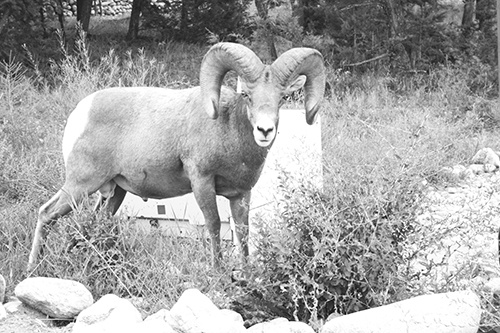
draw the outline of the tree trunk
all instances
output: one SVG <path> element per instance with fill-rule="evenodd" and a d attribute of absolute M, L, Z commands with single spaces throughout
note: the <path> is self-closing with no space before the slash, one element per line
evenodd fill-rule
<path fill-rule="evenodd" d="M 63 41 L 66 42 L 66 37 L 64 19 L 64 13 L 62 0 L 56 0 L 55 3 L 54 5 L 53 3 L 54 10 L 57 15 L 60 26 L 60 27 L 62 34 Z"/>
<path fill-rule="evenodd" d="M 182 34 L 187 33 L 188 21 L 188 10 L 187 6 L 186 1 L 182 1 L 181 6 L 180 28 L 180 33 Z"/>
<path fill-rule="evenodd" d="M 394 3 L 394 0 L 384 0 L 388 18 L 389 32 L 390 30 L 389 38 L 393 38 L 397 36 L 398 32 L 398 17 L 396 7 Z"/>
<path fill-rule="evenodd" d="M 272 61 L 277 60 L 277 52 L 275 44 L 275 40 L 272 27 L 272 21 L 271 23 L 268 16 L 269 6 L 269 0 L 255 0 L 255 4 L 257 9 L 258 14 L 263 23 L 266 35 L 266 41 L 270 55 Z"/>
<path fill-rule="evenodd" d="M 271 32 L 273 31 L 269 31 L 267 38 L 267 44 L 269 49 L 270 55 L 272 61 L 276 60 L 278 57 L 277 50 L 275 44 L 275 38 L 273 33 Z"/>
<path fill-rule="evenodd" d="M 46 23 L 45 11 L 43 1 L 40 1 L 39 7 L 40 21 L 42 27 L 43 35 L 44 38 L 47 38 L 48 36 L 47 30 Z"/>
<path fill-rule="evenodd" d="M 77 0 L 77 20 L 81 25 L 83 31 L 88 32 L 89 25 L 91 13 L 92 4 L 92 0 Z"/>
<path fill-rule="evenodd" d="M 464 9 L 461 23 L 462 27 L 467 29 L 468 28 L 472 27 L 474 20 L 475 13 L 476 1 L 474 0 L 466 0 L 464 4 Z"/>
<path fill-rule="evenodd" d="M 497 99 L 498 104 L 497 105 L 497 109 L 495 113 L 494 113 L 496 121 L 500 121 L 500 29 L 500 0 L 496 0 L 497 26 L 497 57 L 498 71 L 497 69 L 498 74 L 499 96 Z M 500 230 L 499 232 L 499 243 L 500 241 Z M 500 261 L 500 256 L 499 259 Z"/>
<path fill-rule="evenodd" d="M 304 17 L 304 7 L 303 0 L 290 0 L 290 2 L 292 9 L 292 16 L 297 17 L 298 23 L 298 24 L 304 28 L 304 32 L 306 28 Z"/>
<path fill-rule="evenodd" d="M 266 0 L 255 0 L 255 4 L 259 17 L 263 19 L 267 19 L 268 15 L 268 1 Z"/>
<path fill-rule="evenodd" d="M 127 35 L 127 39 L 129 40 L 133 40 L 137 38 L 138 36 L 140 20 L 140 16 L 142 8 L 142 0 L 133 0 L 132 7 L 131 15 L 129 23 L 129 27 Z"/>
<path fill-rule="evenodd" d="M 11 11 L 11 7 L 8 7 L 1 17 L 0 20 L 0 33 L 1 35 L 3 30 L 7 25 L 7 24 L 9 21 L 9 19 Z"/>

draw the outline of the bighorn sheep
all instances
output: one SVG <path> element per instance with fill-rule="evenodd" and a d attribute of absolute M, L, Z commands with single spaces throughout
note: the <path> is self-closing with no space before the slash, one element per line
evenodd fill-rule
<path fill-rule="evenodd" d="M 216 203 L 216 194 L 229 198 L 231 211 L 236 227 L 236 237 L 244 256 L 248 256 L 248 222 L 250 191 L 259 178 L 269 149 L 277 133 L 279 110 L 284 96 L 304 86 L 307 124 L 312 124 L 318 111 L 325 87 L 325 71 L 322 55 L 316 50 L 308 48 L 294 48 L 284 53 L 271 65 L 266 65 L 247 47 L 232 43 L 220 43 L 213 46 L 203 58 L 200 73 L 200 87 L 178 90 L 148 87 L 111 88 L 95 92 L 82 100 L 68 118 L 62 143 L 66 174 L 64 186 L 40 209 L 27 269 L 34 270 L 47 225 L 69 212 L 88 195 L 100 191 L 100 197 L 95 209 L 102 207 L 114 215 L 128 191 L 144 198 L 171 198 L 193 192 L 206 222 L 212 244 L 212 262 L 217 267 L 220 263 L 220 220 Z M 233 69 L 242 79 L 242 93 L 237 93 L 229 88 L 221 86 L 225 74 Z"/>

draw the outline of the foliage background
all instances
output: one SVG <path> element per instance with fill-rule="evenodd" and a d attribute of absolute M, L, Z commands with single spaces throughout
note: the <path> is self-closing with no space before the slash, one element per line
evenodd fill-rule
<path fill-rule="evenodd" d="M 249 2 L 218 2 L 221 7 L 204 7 L 204 1 L 173 2 L 163 12 L 151 6 L 145 8 L 140 39 L 131 42 L 124 40 L 124 22 L 93 18 L 100 25 L 91 25 L 90 38 L 77 30 L 72 20 L 66 20 L 65 33 L 51 34 L 57 25 L 57 7 L 41 21 L 40 3 L 0 0 L 1 15 L 0 34 L 0 255 L 0 273 L 8 279 L 11 294 L 16 283 L 26 277 L 25 268 L 38 208 L 58 189 L 65 175 L 59 146 L 66 118 L 78 101 L 93 91 L 112 86 L 155 86 L 181 88 L 198 85 L 199 64 L 210 43 L 219 40 L 235 40 L 250 46 L 262 58 L 271 62 L 273 45 L 278 54 L 293 46 L 311 46 L 322 50 L 327 66 L 327 99 L 322 113 L 325 185 L 322 191 L 310 185 L 303 175 L 281 174 L 279 191 L 284 200 L 276 203 L 280 218 L 274 221 L 257 220 L 256 252 L 249 264 L 246 286 L 232 282 L 230 272 L 239 266 L 230 246 L 225 249 L 227 261 L 222 271 L 213 271 L 207 263 L 208 243 L 168 238 L 159 233 L 141 234 L 132 220 L 89 214 L 90 202 L 83 205 L 80 212 L 61 219 L 53 228 L 44 257 L 35 274 L 76 279 L 84 283 L 96 297 L 110 292 L 144 299 L 140 309 L 146 314 L 172 305 L 186 287 L 196 287 L 209 294 L 219 307 L 229 307 L 241 312 L 249 324 L 279 316 L 308 322 L 316 328 L 332 313 L 348 313 L 419 295 L 421 279 L 408 273 L 408 258 L 403 250 L 414 234 L 422 231 L 416 221 L 426 184 L 443 187 L 461 180 L 442 173 L 443 166 L 466 164 L 478 149 L 487 146 L 498 150 L 497 82 L 493 1 L 483 0 L 475 7 L 475 19 L 468 25 L 445 21 L 450 8 L 442 3 L 388 0 L 366 1 L 305 1 L 299 2 L 267 1 L 261 13 Z M 498 325 L 497 306 L 483 294 L 487 315 L 483 321 L 484 327 Z M 288 100 L 287 108 L 301 106 L 301 93 Z M 471 278 L 472 272 L 465 270 L 454 281 Z M 446 290 L 462 289 L 463 285 L 453 281 Z M 225 10 L 234 20 L 223 20 Z M 472 226 L 483 223 L 479 219 L 470 221 Z"/>

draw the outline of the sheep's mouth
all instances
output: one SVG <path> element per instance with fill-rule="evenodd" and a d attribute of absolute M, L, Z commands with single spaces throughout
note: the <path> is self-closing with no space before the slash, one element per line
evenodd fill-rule
<path fill-rule="evenodd" d="M 259 145 L 261 147 L 267 147 L 271 144 L 273 140 L 271 139 L 257 139 L 259 140 L 255 140 L 258 146 Z"/>

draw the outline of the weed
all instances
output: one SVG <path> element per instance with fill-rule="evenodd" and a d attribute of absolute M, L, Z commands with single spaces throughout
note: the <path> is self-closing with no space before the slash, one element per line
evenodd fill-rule
<path fill-rule="evenodd" d="M 246 317 L 264 320 L 278 315 L 310 322 L 317 328 L 332 312 L 346 313 L 403 299 L 424 292 L 407 269 L 410 255 L 403 250 L 410 240 L 420 240 L 422 248 L 438 245 L 439 232 L 425 239 L 428 232 L 416 223 L 426 184 L 438 185 L 452 181 L 441 174 L 442 167 L 466 163 L 479 147 L 494 146 L 497 134 L 492 102 L 479 90 L 488 88 L 488 79 L 484 76 L 472 78 L 464 68 L 443 68 L 426 76 L 416 75 L 404 78 L 370 73 L 359 75 L 328 68 L 328 80 L 332 87 L 332 96 L 325 102 L 322 117 L 322 132 L 324 181 L 322 190 L 311 185 L 307 177 L 308 161 L 302 161 L 304 173 L 296 175 L 281 173 L 280 201 L 275 203 L 277 219 L 270 221 L 252 221 L 258 228 L 257 239 L 252 240 L 257 249 L 249 266 L 250 276 L 246 288 L 229 282 L 229 270 L 236 265 L 230 254 L 223 272 L 211 270 L 207 241 L 167 237 L 159 232 L 143 233 L 135 226 L 136 220 L 91 213 L 90 204 L 60 220 L 52 227 L 37 274 L 78 280 L 88 286 L 96 298 L 106 293 L 142 297 L 145 301 L 143 310 L 150 313 L 162 307 L 170 307 L 185 288 L 196 287 L 207 293 L 221 306 L 238 306 L 241 311 L 255 307 Z M 114 86 L 154 86 L 180 88 L 197 85 L 200 61 L 206 50 L 204 46 L 170 42 L 134 49 L 116 42 L 110 50 L 109 41 L 96 37 L 88 42 L 81 34 L 74 50 L 60 42 L 59 57 L 46 66 L 38 63 L 36 53 L 29 56 L 34 78 L 28 77 L 24 67 L 12 58 L 0 65 L 0 213 L 2 217 L 0 232 L 0 273 L 9 280 L 9 291 L 26 276 L 25 269 L 36 219 L 36 210 L 63 184 L 64 174 L 60 143 L 65 120 L 80 99 L 99 89 Z M 487 299 L 485 303 L 490 312 L 489 321 L 494 321 L 494 302 Z M 472 265 L 464 263 L 462 277 L 470 273 Z M 461 288 L 461 284 L 451 279 L 449 290 Z"/>

